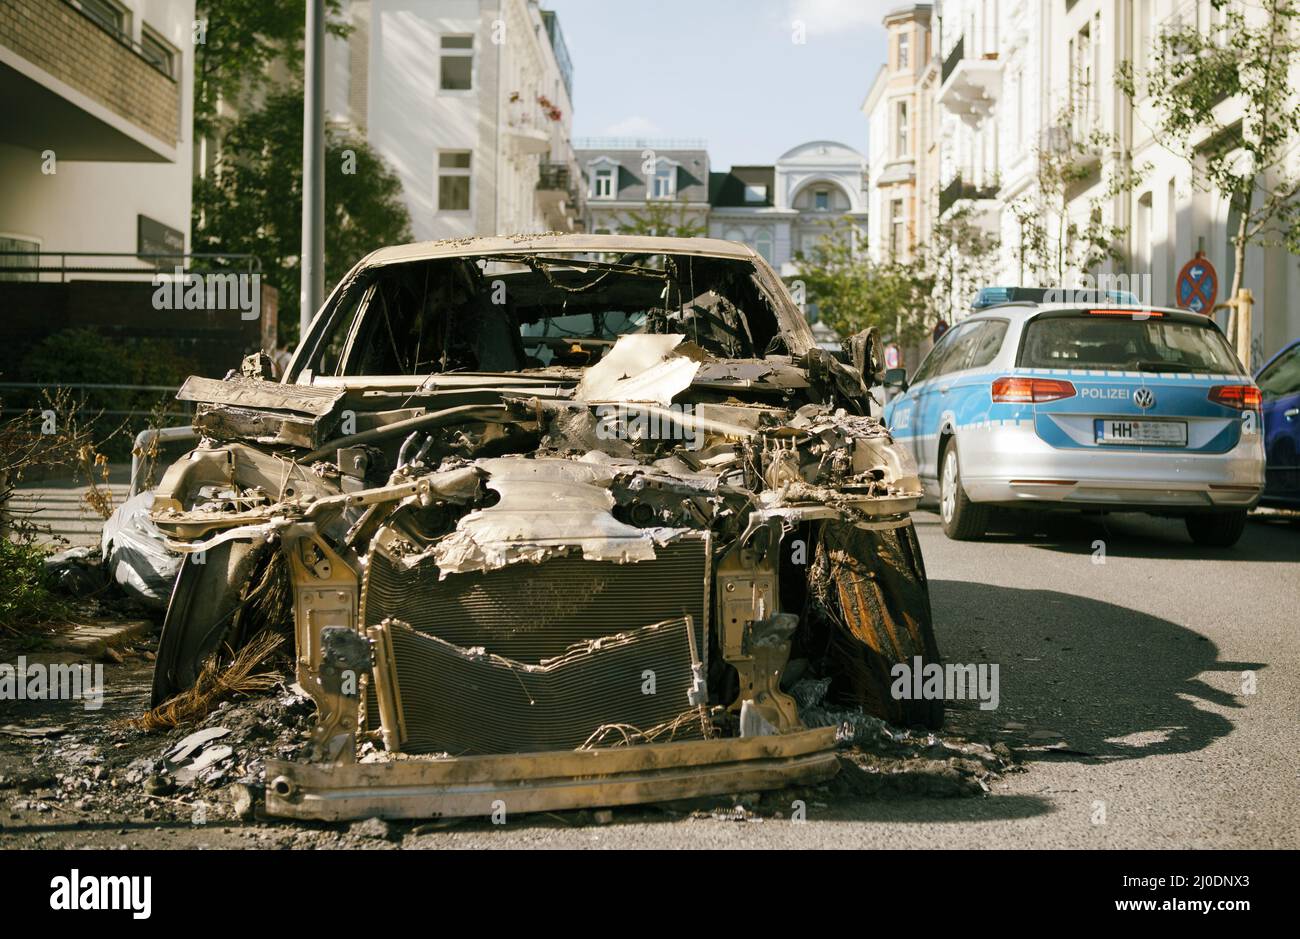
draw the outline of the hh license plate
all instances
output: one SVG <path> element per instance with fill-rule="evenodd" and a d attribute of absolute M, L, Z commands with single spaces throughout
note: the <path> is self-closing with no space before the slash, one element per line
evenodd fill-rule
<path fill-rule="evenodd" d="M 1187 446 L 1187 427 L 1186 422 L 1156 421 L 1096 420 L 1096 439 L 1097 443 L 1160 446 Z"/>

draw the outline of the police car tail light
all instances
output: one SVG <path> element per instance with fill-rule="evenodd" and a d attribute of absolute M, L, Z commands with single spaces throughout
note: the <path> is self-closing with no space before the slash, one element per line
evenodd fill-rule
<path fill-rule="evenodd" d="M 1259 388 L 1253 385 L 1220 385 L 1211 388 L 1208 396 L 1210 401 L 1232 408 L 1242 410 L 1258 410 L 1262 404 L 1261 392 Z"/>
<path fill-rule="evenodd" d="M 997 402 L 1022 403 L 1040 403 L 1058 400 L 1075 396 L 1076 390 L 1071 382 L 1062 380 L 1019 377 L 1002 377 L 992 383 L 992 401 Z"/>

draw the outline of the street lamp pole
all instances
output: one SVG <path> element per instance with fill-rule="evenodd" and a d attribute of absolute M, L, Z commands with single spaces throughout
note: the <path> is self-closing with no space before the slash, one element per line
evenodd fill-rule
<path fill-rule="evenodd" d="M 306 0 L 303 151 L 302 191 L 303 195 L 300 270 L 300 337 L 305 337 L 309 323 L 323 301 L 324 287 L 324 82 L 325 0 Z"/>

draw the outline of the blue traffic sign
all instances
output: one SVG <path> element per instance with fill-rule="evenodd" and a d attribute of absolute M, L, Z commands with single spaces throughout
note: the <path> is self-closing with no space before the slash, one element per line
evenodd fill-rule
<path fill-rule="evenodd" d="M 1218 281 L 1216 269 L 1199 251 L 1197 257 L 1183 267 L 1176 281 L 1176 302 L 1179 307 L 1208 315 L 1213 312 L 1218 292 Z"/>

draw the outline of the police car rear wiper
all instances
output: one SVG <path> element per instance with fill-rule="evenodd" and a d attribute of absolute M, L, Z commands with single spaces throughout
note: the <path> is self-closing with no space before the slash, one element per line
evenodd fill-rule
<path fill-rule="evenodd" d="M 1190 373 L 1197 372 L 1197 368 L 1185 364 L 1169 362 L 1140 361 L 1134 363 L 1135 369 L 1139 371 L 1158 372 L 1186 372 Z"/>

